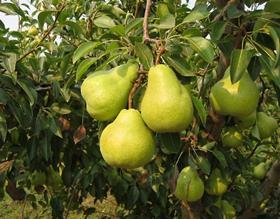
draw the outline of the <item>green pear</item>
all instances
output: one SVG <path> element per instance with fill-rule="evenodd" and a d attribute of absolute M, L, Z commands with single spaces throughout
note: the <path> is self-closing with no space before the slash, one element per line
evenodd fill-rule
<path fill-rule="evenodd" d="M 138 74 L 138 65 L 129 63 L 114 68 L 108 71 L 99 71 L 89 75 L 84 81 L 81 86 L 81 92 L 82 96 L 85 100 L 87 105 L 87 110 L 91 117 L 101 121 L 112 120 L 117 116 L 120 111 L 126 107 L 129 93 L 133 85 L 133 81 L 137 78 Z"/>
<path fill-rule="evenodd" d="M 236 217 L 236 211 L 234 207 L 227 201 L 226 200 L 222 200 L 222 209 L 225 217 L 223 218 L 228 219 L 235 219 Z"/>
<path fill-rule="evenodd" d="M 178 177 L 175 191 L 175 195 L 177 198 L 186 202 L 191 202 L 198 201 L 203 196 L 204 192 L 204 184 L 202 180 L 200 178 L 196 170 L 188 166 L 187 165 L 180 173 Z"/>
<path fill-rule="evenodd" d="M 268 170 L 268 165 L 264 162 L 262 162 L 260 163 L 254 167 L 253 174 L 255 178 L 256 176 L 256 178 L 261 180 L 262 179 L 264 178 Z"/>
<path fill-rule="evenodd" d="M 255 124 L 256 120 L 256 111 L 252 112 L 250 115 L 243 117 L 235 118 L 235 121 L 237 125 L 240 129 L 246 129 L 251 127 Z"/>
<path fill-rule="evenodd" d="M 228 68 L 225 73 L 224 77 L 219 81 L 211 88 L 210 97 L 210 102 L 212 106 L 215 111 L 222 115 L 227 115 L 235 117 L 244 117 L 250 115 L 254 111 L 255 111 L 258 103 L 259 97 L 259 91 L 255 83 L 251 79 L 248 72 L 244 72 L 242 78 L 236 83 L 232 84 L 230 77 L 230 68 Z"/>
<path fill-rule="evenodd" d="M 213 195 L 220 196 L 224 194 L 227 190 L 228 186 L 228 184 L 227 180 L 223 177 L 221 172 L 219 169 L 215 168 L 212 172 L 207 182 L 205 189 L 208 194 Z"/>
<path fill-rule="evenodd" d="M 193 107 L 191 98 L 187 90 L 180 82 L 177 78 L 174 72 L 166 65 L 161 64 L 153 67 L 149 70 L 148 77 L 148 83 L 140 108 L 143 119 L 150 129 L 154 131 L 159 133 L 172 132 L 179 132 L 185 130 L 192 120 L 193 116 Z"/>
<path fill-rule="evenodd" d="M 109 165 L 122 168 L 131 169 L 137 168 L 143 166 L 149 162 L 152 158 L 154 154 L 155 148 L 155 144 L 154 137 L 152 132 L 145 124 L 141 116 L 140 112 L 134 109 L 128 109 L 130 110 L 123 109 L 119 114 L 115 120 L 104 129 L 101 135 L 100 140 L 100 145 L 101 153 L 104 159 Z"/>
<path fill-rule="evenodd" d="M 241 133 L 234 127 L 229 127 L 231 128 L 227 128 L 225 133 L 222 136 L 222 142 L 224 146 L 232 148 L 235 148 L 242 145 L 243 141 L 243 137 Z"/>
<path fill-rule="evenodd" d="M 273 134 L 276 130 L 278 127 L 277 121 L 274 118 L 269 116 L 263 112 L 258 112 L 257 114 L 257 118 L 256 122 L 259 133 L 261 139 L 264 139 L 269 137 L 273 135 Z"/>

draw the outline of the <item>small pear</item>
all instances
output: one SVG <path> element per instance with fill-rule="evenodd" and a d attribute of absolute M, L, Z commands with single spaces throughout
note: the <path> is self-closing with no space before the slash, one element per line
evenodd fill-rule
<path fill-rule="evenodd" d="M 219 169 L 215 168 L 212 172 L 208 180 L 207 181 L 206 188 L 206 192 L 211 195 L 221 196 L 222 195 L 226 192 L 228 187 L 228 183 L 226 179 L 223 177 L 221 172 Z"/>
<path fill-rule="evenodd" d="M 210 102 L 215 111 L 222 115 L 227 115 L 235 117 L 245 117 L 249 115 L 254 111 L 255 111 L 258 103 L 259 97 L 259 91 L 256 85 L 249 76 L 248 72 L 244 72 L 242 78 L 236 83 L 232 84 L 230 76 L 230 68 L 228 68 L 225 73 L 224 77 L 219 81 L 211 88 L 210 97 Z"/>
<path fill-rule="evenodd" d="M 243 141 L 243 137 L 241 133 L 234 127 L 229 127 L 231 128 L 227 128 L 226 132 L 223 134 L 222 138 L 222 142 L 225 147 L 235 148 L 242 145 Z"/>
<path fill-rule="evenodd" d="M 126 107 L 129 93 L 133 85 L 133 81 L 137 78 L 138 72 L 138 65 L 129 63 L 114 68 L 108 71 L 100 71 L 90 74 L 84 81 L 81 86 L 81 93 L 86 102 L 87 110 L 91 117 L 101 121 L 113 120 L 117 116 L 120 111 Z"/>
<path fill-rule="evenodd" d="M 143 166 L 149 162 L 152 158 L 154 154 L 155 150 L 155 144 L 154 137 L 152 132 L 145 124 L 141 117 L 140 112 L 134 109 L 128 109 L 130 110 L 123 109 L 119 114 L 115 120 L 104 129 L 101 135 L 100 140 L 100 145 L 101 153 L 104 159 L 109 165 L 122 168 L 131 169 L 137 168 Z"/>
<path fill-rule="evenodd" d="M 193 107 L 191 98 L 189 93 L 185 87 L 180 83 L 175 74 L 168 66 L 161 64 L 153 67 L 149 70 L 148 77 L 148 83 L 140 108 L 143 119 L 150 129 L 154 131 L 159 133 L 172 132 L 179 132 L 185 130 L 192 120 L 193 116 Z"/>
<path fill-rule="evenodd" d="M 200 200 L 204 193 L 204 184 L 202 180 L 200 178 L 196 170 L 188 166 L 187 165 L 180 173 L 178 177 L 176 187 L 175 194 L 177 198 L 186 202 L 194 202 Z"/>
<path fill-rule="evenodd" d="M 264 178 L 266 174 L 268 169 L 268 165 L 264 162 L 262 162 L 260 163 L 254 167 L 253 174 L 256 178 L 261 180 L 262 179 Z"/>
<path fill-rule="evenodd" d="M 235 219 L 236 217 L 236 211 L 234 207 L 227 201 L 226 200 L 222 200 L 222 209 L 225 217 L 223 218 L 228 219 Z"/>
<path fill-rule="evenodd" d="M 240 129 L 246 129 L 251 127 L 255 124 L 256 120 L 256 111 L 252 112 L 250 115 L 243 117 L 235 118 L 235 121 L 237 125 Z"/>
<path fill-rule="evenodd" d="M 257 115 L 257 120 L 256 122 L 257 126 L 260 136 L 261 139 L 264 139 L 269 137 L 273 135 L 273 134 L 276 130 L 278 127 L 277 121 L 272 117 L 269 116 L 263 112 L 258 112 Z"/>

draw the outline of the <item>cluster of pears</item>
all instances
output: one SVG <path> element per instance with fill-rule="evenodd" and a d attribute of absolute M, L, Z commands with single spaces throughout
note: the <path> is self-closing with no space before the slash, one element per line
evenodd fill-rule
<path fill-rule="evenodd" d="M 99 71 L 89 75 L 84 81 L 81 87 L 81 93 L 86 103 L 88 113 L 94 118 L 100 121 L 113 121 L 102 131 L 100 139 L 100 147 L 101 153 L 104 159 L 109 165 L 122 168 L 132 169 L 137 168 L 146 164 L 151 160 L 155 152 L 155 145 L 154 132 L 162 133 L 167 132 L 180 132 L 187 128 L 193 117 L 193 107 L 190 95 L 187 90 L 180 82 L 173 71 L 166 65 L 158 65 L 151 67 L 148 73 L 148 83 L 142 100 L 140 104 L 140 112 L 136 109 L 126 109 L 128 97 L 134 81 L 138 76 L 138 65 L 133 63 L 128 63 L 115 67 L 108 71 Z"/>

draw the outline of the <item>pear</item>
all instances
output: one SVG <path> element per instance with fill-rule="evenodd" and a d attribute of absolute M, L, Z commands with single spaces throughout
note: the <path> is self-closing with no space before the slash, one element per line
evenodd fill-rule
<path fill-rule="evenodd" d="M 177 198 L 186 202 L 191 202 L 198 201 L 203 196 L 204 192 L 204 184 L 202 180 L 200 178 L 196 170 L 188 166 L 187 165 L 180 173 L 178 177 L 176 186 L 175 195 Z"/>
<path fill-rule="evenodd" d="M 229 127 L 223 135 L 222 138 L 222 142 L 224 146 L 232 148 L 235 148 L 242 145 L 243 141 L 243 138 L 241 133 L 234 127 Z"/>
<path fill-rule="evenodd" d="M 86 102 L 87 110 L 91 117 L 101 121 L 113 120 L 117 116 L 120 111 L 126 107 L 129 93 L 133 85 L 133 81 L 137 78 L 138 74 L 138 65 L 129 63 L 130 64 L 124 64 L 114 68 L 108 71 L 99 71 L 89 75 L 84 81 L 81 86 L 81 93 Z"/>
<path fill-rule="evenodd" d="M 261 180 L 262 179 L 264 178 L 267 172 L 268 168 L 268 167 L 267 163 L 263 162 L 260 163 L 254 167 L 253 174 L 255 178 L 256 176 L 256 178 Z"/>
<path fill-rule="evenodd" d="M 143 166 L 149 162 L 152 158 L 154 154 L 155 148 L 155 144 L 154 137 L 152 132 L 145 124 L 143 120 L 139 111 L 134 109 L 128 109 L 130 110 L 123 109 L 119 114 L 115 120 L 104 129 L 101 135 L 100 140 L 100 145 L 101 153 L 104 159 L 109 165 L 122 168 L 131 169 L 137 168 Z"/>
<path fill-rule="evenodd" d="M 237 125 L 240 129 L 245 129 L 249 128 L 255 124 L 256 120 L 256 111 L 253 111 L 250 115 L 243 117 L 235 118 L 235 121 Z"/>
<path fill-rule="evenodd" d="M 262 139 L 268 138 L 268 137 L 272 136 L 274 132 L 275 132 L 278 127 L 277 121 L 272 117 L 269 116 L 263 112 L 258 112 L 257 115 L 257 120 L 256 122 L 260 137 Z"/>
<path fill-rule="evenodd" d="M 143 97 L 140 108 L 143 119 L 150 129 L 154 131 L 159 133 L 172 132 L 179 132 L 186 129 L 192 120 L 193 116 L 193 107 L 191 98 L 187 90 L 180 82 L 177 78 L 174 72 L 166 65 L 161 64 L 153 67 L 149 70 L 148 77 L 148 83 L 147 88 Z"/>
<path fill-rule="evenodd" d="M 228 183 L 226 179 L 223 177 L 221 172 L 219 169 L 215 168 L 212 172 L 208 180 L 207 181 L 206 188 L 205 188 L 207 193 L 211 195 L 221 196 L 222 195 L 226 192 L 228 187 Z"/>
<path fill-rule="evenodd" d="M 226 200 L 222 200 L 222 209 L 225 217 L 223 218 L 228 219 L 235 219 L 236 217 L 236 211 L 234 207 L 227 201 Z"/>
<path fill-rule="evenodd" d="M 237 83 L 232 84 L 230 76 L 230 68 L 228 68 L 225 73 L 224 77 L 219 81 L 211 88 L 210 97 L 210 101 L 211 105 L 215 111 L 222 115 L 227 115 L 235 117 L 244 117 L 250 115 L 254 111 L 255 111 L 258 103 L 259 97 L 259 91 L 256 85 L 252 80 L 249 75 L 247 71 L 243 73 L 242 77 Z"/>

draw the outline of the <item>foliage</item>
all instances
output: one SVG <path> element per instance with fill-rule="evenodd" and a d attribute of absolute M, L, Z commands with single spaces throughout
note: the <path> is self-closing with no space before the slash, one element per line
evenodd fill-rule
<path fill-rule="evenodd" d="M 262 161 L 279 159 L 279 128 L 272 138 L 260 140 L 256 126 L 242 131 L 244 143 L 241 148 L 231 149 L 221 146 L 220 131 L 225 126 L 231 126 L 235 124 L 231 117 L 224 117 L 223 125 L 213 122 L 213 115 L 209 103 L 209 92 L 214 83 L 222 77 L 225 70 L 231 62 L 230 73 L 232 82 L 238 81 L 246 68 L 261 91 L 261 96 L 258 111 L 262 110 L 271 115 L 279 121 L 280 83 L 280 25 L 280 11 L 277 0 L 263 1 L 213 1 L 197 0 L 195 8 L 190 9 L 180 1 L 162 0 L 152 4 L 149 20 L 149 33 L 151 38 L 156 39 L 158 43 L 143 43 L 143 20 L 145 9 L 145 2 L 141 0 L 80 1 L 32 0 L 37 9 L 32 14 L 28 14 L 28 5 L 13 3 L 0 3 L 0 11 L 20 16 L 20 26 L 18 31 L 10 31 L 0 20 L 0 161 L 0 199 L 7 193 L 14 199 L 21 200 L 27 197 L 36 205 L 51 206 L 53 218 L 62 218 L 70 209 L 78 209 L 85 198 L 90 194 L 97 200 L 104 200 L 109 192 L 115 197 L 121 209 L 118 216 L 132 218 L 181 218 L 181 203 L 173 194 L 178 171 L 189 165 L 197 169 L 202 179 L 206 182 L 212 169 L 219 168 L 230 182 L 229 188 L 222 198 L 232 204 L 239 214 L 248 207 L 253 199 L 262 199 L 259 189 L 260 182 L 253 177 L 252 168 Z M 155 62 L 156 58 L 173 68 L 181 82 L 190 90 L 195 108 L 195 119 L 191 127 L 179 134 L 157 134 L 157 154 L 153 161 L 144 167 L 133 171 L 113 168 L 107 165 L 102 158 L 99 148 L 99 136 L 107 123 L 93 120 L 85 110 L 85 104 L 80 93 L 80 85 L 88 73 L 104 69 L 108 69 L 133 60 L 141 64 L 146 72 Z M 223 213 L 218 204 L 221 198 L 205 194 L 197 205 L 203 206 L 199 212 L 202 218 L 223 218 Z M 34 172 L 46 175 L 45 184 L 34 187 Z M 134 97 L 133 104 L 137 108 L 141 93 L 147 84 L 143 83 Z M 43 200 L 38 200 L 34 194 L 34 189 L 44 196 Z M 94 208 L 84 209 L 84 215 L 94 212 Z M 264 9 L 257 7 L 266 2 Z M 207 162 L 199 162 L 203 157 Z"/>

